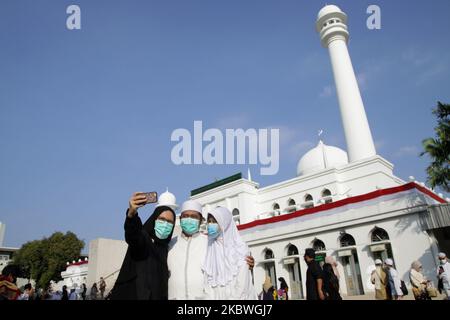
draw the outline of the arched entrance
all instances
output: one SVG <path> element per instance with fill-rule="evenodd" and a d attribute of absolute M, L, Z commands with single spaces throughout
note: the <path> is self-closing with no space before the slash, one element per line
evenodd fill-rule
<path fill-rule="evenodd" d="M 312 243 L 312 246 L 315 251 L 315 255 L 316 255 L 315 259 L 320 265 L 322 268 L 324 263 L 326 255 L 326 247 L 323 241 L 319 239 L 315 238 Z"/>
<path fill-rule="evenodd" d="M 264 259 L 262 263 L 265 271 L 266 276 L 269 276 L 273 285 L 276 290 L 277 288 L 277 281 L 275 265 L 275 257 L 273 252 L 271 249 L 267 248 L 264 252 Z"/>
<path fill-rule="evenodd" d="M 290 299 L 304 299 L 303 292 L 301 274 L 299 255 L 298 248 L 294 245 L 290 244 L 287 248 L 287 255 L 283 261 L 287 268 L 289 273 L 289 289 Z"/>
<path fill-rule="evenodd" d="M 346 284 L 347 286 L 347 295 L 351 296 L 354 295 L 363 295 L 364 293 L 361 274 L 360 268 L 359 261 L 356 249 L 356 244 L 354 238 L 349 234 L 345 233 L 340 236 L 340 245 L 341 249 L 337 252 L 343 266 Z"/>

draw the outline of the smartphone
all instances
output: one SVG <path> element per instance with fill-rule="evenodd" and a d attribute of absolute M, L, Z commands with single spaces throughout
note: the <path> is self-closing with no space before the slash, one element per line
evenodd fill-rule
<path fill-rule="evenodd" d="M 144 195 L 145 195 L 147 199 L 146 200 L 146 204 L 152 203 L 156 203 L 158 199 L 157 194 L 157 192 L 145 192 Z"/>

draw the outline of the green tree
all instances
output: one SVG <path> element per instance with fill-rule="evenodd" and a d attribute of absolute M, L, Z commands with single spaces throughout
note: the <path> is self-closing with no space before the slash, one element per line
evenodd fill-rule
<path fill-rule="evenodd" d="M 58 281 L 62 279 L 60 273 L 65 270 L 67 261 L 71 261 L 79 257 L 84 246 L 84 242 L 78 239 L 74 233 L 70 232 L 64 234 L 61 232 L 55 232 L 50 237 L 25 243 L 15 254 L 12 262 L 20 267 L 24 276 L 35 280 L 38 287 L 46 288 L 49 284 L 51 280 Z"/>
<path fill-rule="evenodd" d="M 421 154 L 421 156 L 427 154 L 431 159 L 431 164 L 427 167 L 428 181 L 432 188 L 440 187 L 447 192 L 450 192 L 449 181 L 450 183 L 450 104 L 445 104 L 438 102 L 437 107 L 433 110 L 433 114 L 437 117 L 438 124 L 435 128 L 435 138 L 428 138 L 422 141 L 424 150 Z"/>

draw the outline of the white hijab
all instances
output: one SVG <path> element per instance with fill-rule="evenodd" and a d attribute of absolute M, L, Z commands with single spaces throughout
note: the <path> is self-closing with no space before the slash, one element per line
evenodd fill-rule
<path fill-rule="evenodd" d="M 249 252 L 248 247 L 239 235 L 235 222 L 233 221 L 231 213 L 227 208 L 219 207 L 209 212 L 216 220 L 222 232 L 216 239 L 209 239 L 206 257 L 202 268 L 206 275 L 208 284 L 212 287 L 221 286 L 225 286 L 231 282 L 238 274 L 242 266 L 246 265 L 245 259 Z"/>

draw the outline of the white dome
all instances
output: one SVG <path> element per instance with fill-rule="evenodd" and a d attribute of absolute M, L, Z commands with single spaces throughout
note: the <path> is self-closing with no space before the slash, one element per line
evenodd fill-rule
<path fill-rule="evenodd" d="M 176 197 L 171 193 L 167 190 L 167 191 L 161 194 L 158 199 L 158 203 L 157 203 L 156 207 L 161 206 L 167 206 L 173 209 L 174 210 L 178 207 L 176 204 Z"/>
<path fill-rule="evenodd" d="M 348 158 L 347 153 L 343 150 L 339 148 L 331 146 L 325 145 L 321 140 L 316 147 L 309 151 L 299 160 L 297 168 L 297 175 L 299 176 L 308 174 L 329 168 L 332 168 L 348 164 Z"/>

